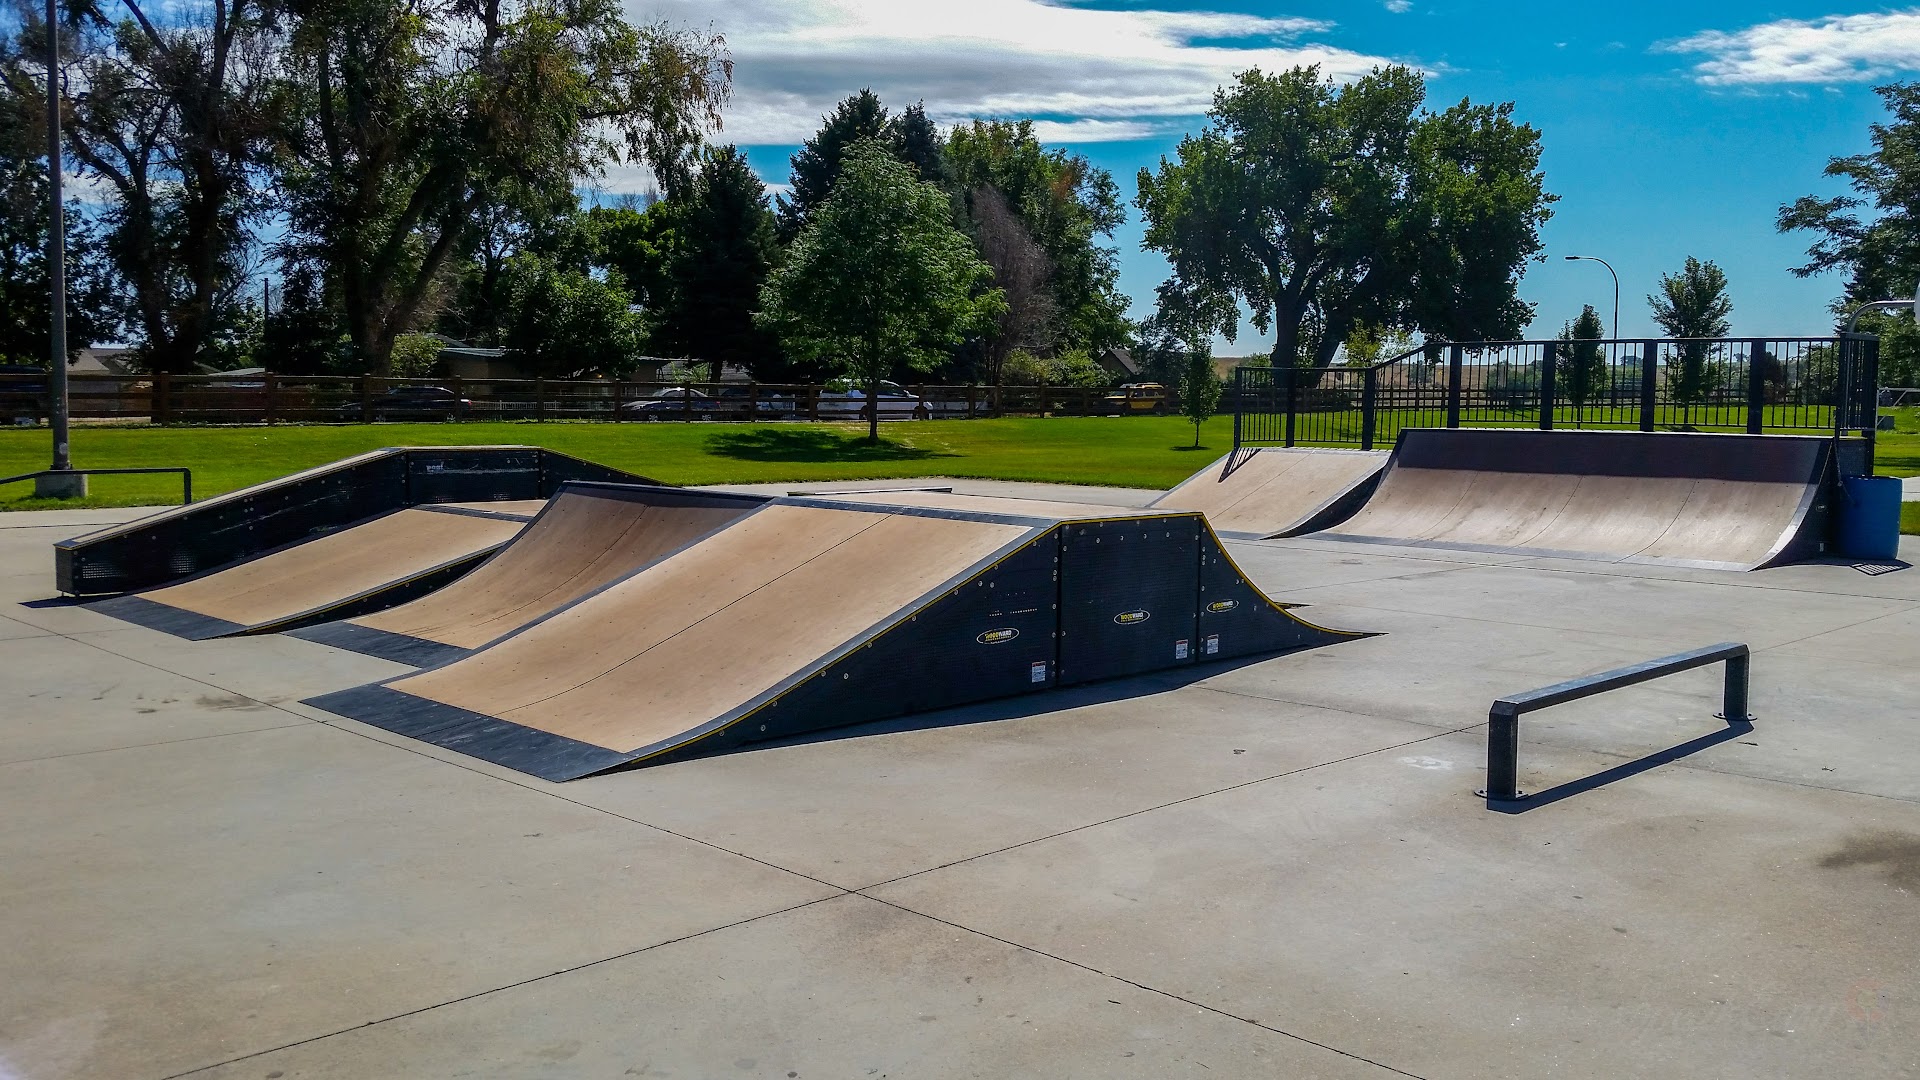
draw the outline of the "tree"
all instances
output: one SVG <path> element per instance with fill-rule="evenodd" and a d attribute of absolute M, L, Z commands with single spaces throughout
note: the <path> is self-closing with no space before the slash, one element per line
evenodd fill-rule
<path fill-rule="evenodd" d="M 600 278 L 579 271 L 557 267 L 536 254 L 524 251 L 509 261 L 507 271 L 509 306 L 501 343 L 519 354 L 523 365 L 544 378 L 576 379 L 600 376 L 623 378 L 633 370 L 640 352 L 640 318 L 631 312 L 631 299 L 616 274 Z"/>
<path fill-rule="evenodd" d="M 912 168 L 918 180 L 937 184 L 946 182 L 947 172 L 944 160 L 944 142 L 920 103 L 908 107 L 900 116 L 891 118 L 877 95 L 865 88 L 840 102 L 831 115 L 822 118 L 822 127 L 791 159 L 790 194 L 778 199 L 778 228 L 781 239 L 790 242 L 831 195 L 849 149 L 857 143 L 870 140 L 884 147 L 890 155 Z"/>
<path fill-rule="evenodd" d="M 278 0 L 202 0 L 181 4 L 121 0 L 117 4 L 76 3 L 65 43 L 63 122 L 68 151 L 81 174 L 101 182 L 112 198 L 104 217 L 104 248 L 129 289 L 128 320 L 144 362 L 153 372 L 190 373 L 243 318 L 253 224 L 262 216 L 267 93 L 278 40 Z M 45 109 L 38 48 L 22 48 L 46 29 L 30 16 L 22 21 L 30 32 L 0 46 L 0 76 L 16 105 L 36 111 Z"/>
<path fill-rule="evenodd" d="M 627 23 L 616 0 L 512 0 L 475 4 L 446 0 L 289 0 L 296 15 L 280 98 L 279 183 L 285 195 L 290 237 L 283 251 L 324 264 L 357 353 L 374 371 L 384 371 L 397 335 L 423 323 L 449 289 L 449 266 L 473 249 L 484 207 L 504 207 L 535 221 L 573 210 L 578 178 L 597 176 L 607 160 L 642 162 L 671 192 L 684 183 L 703 132 L 717 125 L 732 73 L 721 38 Z"/>
<path fill-rule="evenodd" d="M 1014 350 L 1043 350 L 1054 342 L 1058 306 L 1051 289 L 1051 261 L 997 189 L 984 187 L 970 192 L 966 202 L 980 252 L 992 269 L 994 282 L 1005 296 L 1005 306 L 985 340 L 985 378 L 991 385 L 1001 384 L 1004 365 Z"/>
<path fill-rule="evenodd" d="M 1605 337 L 1605 329 L 1592 305 L 1585 305 L 1579 317 L 1565 324 L 1553 348 L 1556 388 L 1579 410 L 1609 384 L 1605 352 L 1596 342 Z"/>
<path fill-rule="evenodd" d="M 1897 83 L 1874 88 L 1893 117 L 1890 122 L 1870 125 L 1871 153 L 1830 159 L 1823 174 L 1846 180 L 1854 193 L 1830 198 L 1806 196 L 1782 207 L 1775 222 L 1779 232 L 1807 231 L 1815 234 L 1807 262 L 1790 270 L 1802 278 L 1838 271 L 1848 274 L 1844 290 L 1832 307 L 1841 319 L 1860 305 L 1879 299 L 1912 297 L 1920 280 L 1920 132 L 1920 83 Z M 1860 329 L 1881 334 L 1880 359 L 1884 386 L 1895 372 L 1920 372 L 1920 336 L 1886 331 L 1900 323 L 1868 316 L 1861 320 Z"/>
<path fill-rule="evenodd" d="M 685 194 L 665 204 L 672 207 L 672 241 L 665 271 L 669 286 L 650 310 L 654 321 L 651 339 L 665 355 L 679 355 L 710 361 L 717 381 L 722 364 L 752 365 L 778 347 L 775 339 L 752 321 L 761 290 L 779 255 L 772 216 L 763 184 L 733 146 L 709 153 Z"/>
<path fill-rule="evenodd" d="M 1689 256 L 1680 272 L 1661 275 L 1660 291 L 1647 297 L 1654 321 L 1673 339 L 1702 339 L 1725 338 L 1730 332 L 1731 301 L 1726 295 L 1727 277 L 1717 265 Z M 1705 399 L 1709 381 L 1708 358 L 1712 347 L 1703 340 L 1682 340 L 1678 347 L 1680 373 L 1670 377 L 1670 391 L 1676 401 L 1690 406 Z"/>
<path fill-rule="evenodd" d="M 817 210 L 789 250 L 785 264 L 773 272 L 761 294 L 760 324 L 778 335 L 789 352 L 799 357 L 835 363 L 868 389 L 870 440 L 878 442 L 878 384 L 899 364 L 914 370 L 928 370 L 968 334 L 982 332 L 1005 304 L 998 290 L 990 287 L 992 269 L 979 258 L 970 239 L 951 224 L 951 204 L 939 187 L 921 182 L 883 146 L 872 139 L 849 148 L 835 192 Z"/>
<path fill-rule="evenodd" d="M 17 98 L 0 107 L 0 365 L 45 365 L 51 360 L 51 286 L 46 259 L 49 189 L 44 150 L 44 126 L 33 124 Z M 118 288 L 97 229 L 78 201 L 69 201 L 66 214 L 67 344 L 69 362 L 83 349 L 113 332 L 119 320 Z"/>
<path fill-rule="evenodd" d="M 1081 157 L 1058 149 L 1048 150 L 1034 134 L 1031 122 L 975 122 L 954 128 L 944 151 L 948 169 L 972 218 L 977 194 L 990 191 L 999 195 L 1045 254 L 1050 265 L 1049 286 L 1058 315 L 1052 336 L 1061 346 L 1095 351 L 1128 343 L 1134 333 L 1126 315 L 1129 300 L 1118 291 L 1116 254 L 1112 246 L 1103 243 L 1124 220 L 1124 208 L 1111 175 Z"/>
<path fill-rule="evenodd" d="M 1182 413 L 1194 426 L 1194 448 L 1199 449 L 1201 428 L 1216 412 L 1223 389 L 1209 349 L 1196 347 L 1188 352 L 1179 385 Z"/>
<path fill-rule="evenodd" d="M 1517 295 L 1519 272 L 1541 249 L 1538 233 L 1555 198 L 1544 191 L 1538 131 L 1513 122 L 1511 103 L 1484 107 L 1464 101 L 1438 114 L 1425 111 L 1423 79 L 1409 68 L 1385 67 L 1341 89 L 1310 66 L 1271 76 L 1254 69 L 1216 93 L 1207 129 L 1180 142 L 1175 163 L 1162 160 L 1158 173 L 1140 171 L 1138 204 L 1147 220 L 1146 246 L 1166 254 L 1182 290 L 1210 292 L 1247 305 L 1256 329 L 1275 333 L 1274 364 L 1326 366 L 1359 326 L 1395 328 L 1458 341 L 1512 337 L 1533 312 Z M 1239 329 L 1237 304 L 1213 304 L 1221 319 L 1209 329 L 1231 340 Z"/>

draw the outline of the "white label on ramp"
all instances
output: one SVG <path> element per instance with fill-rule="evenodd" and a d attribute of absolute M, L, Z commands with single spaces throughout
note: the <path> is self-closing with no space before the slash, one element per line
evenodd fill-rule
<path fill-rule="evenodd" d="M 1030 681 L 1035 684 L 1041 684 L 1048 681 L 1048 661 L 1032 662 L 1030 669 Z"/>
<path fill-rule="evenodd" d="M 1208 635 L 1204 640 L 1204 650 L 1207 655 L 1213 655 L 1219 653 L 1220 641 L 1219 635 Z"/>
<path fill-rule="evenodd" d="M 1175 642 L 1175 647 L 1174 651 L 1176 660 L 1183 660 L 1188 658 L 1189 654 L 1189 642 L 1185 639 L 1180 639 Z"/>

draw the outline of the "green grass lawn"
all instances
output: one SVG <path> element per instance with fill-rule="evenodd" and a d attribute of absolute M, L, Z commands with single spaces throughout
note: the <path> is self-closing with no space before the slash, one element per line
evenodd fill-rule
<path fill-rule="evenodd" d="M 1203 428 L 1200 451 L 1192 451 L 1193 427 L 1182 417 L 1133 416 L 884 423 L 880 445 L 869 444 L 858 424 L 567 423 L 382 424 L 314 427 L 174 428 L 80 426 L 71 433 L 75 467 L 183 466 L 192 469 L 197 500 L 372 449 L 408 445 L 535 444 L 673 484 L 703 484 L 898 478 L 931 475 L 1149 488 L 1169 488 L 1232 447 L 1232 417 L 1216 417 Z M 28 482 L 0 489 L 0 510 L 155 504 L 179 500 L 178 476 L 94 476 L 87 501 L 33 500 Z M 0 476 L 46 468 L 50 451 L 46 429 L 0 430 Z"/>

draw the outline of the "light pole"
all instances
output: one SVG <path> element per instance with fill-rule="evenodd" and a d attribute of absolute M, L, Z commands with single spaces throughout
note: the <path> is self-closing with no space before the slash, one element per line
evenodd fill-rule
<path fill-rule="evenodd" d="M 67 374 L 66 305 L 63 189 L 59 87 L 59 44 L 56 0 L 46 0 L 47 65 L 47 112 L 49 191 L 49 233 L 47 243 L 47 257 L 50 286 L 49 420 L 53 445 L 51 468 L 56 475 L 40 475 L 35 482 L 37 496 L 60 498 L 83 497 L 86 493 L 86 476 L 72 474 L 69 441 L 69 403 Z"/>
<path fill-rule="evenodd" d="M 1610 328 L 1613 337 L 1617 339 L 1621 337 L 1621 333 L 1619 325 L 1619 279 L 1613 267 L 1606 260 L 1595 257 L 1578 255 L 1568 255 L 1563 257 L 1568 261 L 1595 261 L 1606 267 L 1613 278 L 1614 288 L 1613 321 Z"/>

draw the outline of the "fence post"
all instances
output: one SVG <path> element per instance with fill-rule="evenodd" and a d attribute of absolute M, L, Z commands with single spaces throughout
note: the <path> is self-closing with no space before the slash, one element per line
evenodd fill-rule
<path fill-rule="evenodd" d="M 1557 362 L 1557 347 L 1553 344 L 1548 344 L 1542 347 L 1539 387 L 1539 397 L 1540 417 L 1539 426 L 1540 430 L 1552 430 L 1554 426 L 1554 404 L 1556 399 L 1555 370 Z"/>
<path fill-rule="evenodd" d="M 1370 367 L 1364 372 L 1361 407 L 1362 417 L 1361 450 L 1371 450 L 1375 441 L 1376 429 L 1376 421 L 1375 408 L 1377 393 L 1378 374 L 1376 369 Z"/>
<path fill-rule="evenodd" d="M 1447 428 L 1456 428 L 1460 427 L 1461 400 L 1463 391 L 1463 347 L 1456 343 L 1449 346 L 1447 409 Z"/>
<path fill-rule="evenodd" d="M 362 423 L 373 423 L 372 387 L 373 376 L 361 376 L 360 381 L 360 388 Z"/>
<path fill-rule="evenodd" d="M 967 410 L 966 417 L 971 420 L 975 415 L 975 407 L 977 396 L 977 384 L 970 382 L 967 387 Z"/>
<path fill-rule="evenodd" d="M 1861 381 L 1866 400 L 1861 426 L 1866 445 L 1866 475 L 1875 476 L 1875 445 L 1878 423 L 1879 339 L 1875 338 L 1868 347 L 1865 368 L 1865 376 Z"/>
<path fill-rule="evenodd" d="M 1748 343 L 1748 373 L 1747 404 L 1748 412 L 1746 432 L 1750 434 L 1762 434 L 1765 404 L 1765 384 L 1764 369 L 1759 359 L 1765 354 L 1765 341 L 1755 340 Z"/>
<path fill-rule="evenodd" d="M 152 392 L 154 398 L 151 411 L 154 418 L 160 425 L 165 426 L 170 420 L 171 389 L 170 384 L 171 375 L 163 371 L 155 374 Z"/>
<path fill-rule="evenodd" d="M 618 423 L 622 421 L 622 407 L 625 402 L 625 392 L 627 384 L 624 380 L 614 380 L 612 388 L 612 421 Z"/>
<path fill-rule="evenodd" d="M 1298 409 L 1298 369 L 1296 365 L 1276 369 L 1284 385 L 1284 446 L 1291 447 L 1295 445 L 1297 431 L 1296 420 Z"/>
<path fill-rule="evenodd" d="M 544 422 L 545 404 L 545 394 L 544 379 L 536 376 L 535 383 L 535 422 Z"/>
<path fill-rule="evenodd" d="M 819 386 L 809 383 L 805 388 L 805 392 L 808 418 L 813 421 L 819 421 Z"/>
<path fill-rule="evenodd" d="M 1844 334 L 1840 339 L 1834 393 L 1834 421 L 1833 436 L 1836 441 L 1842 437 L 1848 425 L 1847 421 L 1852 395 L 1852 374 L 1855 337 Z"/>
<path fill-rule="evenodd" d="M 264 423 L 270 427 L 276 423 L 276 378 L 271 372 L 263 374 L 264 398 Z"/>
<path fill-rule="evenodd" d="M 455 400 L 450 413 L 454 423 L 458 423 L 465 419 L 466 408 L 459 403 L 464 400 L 464 379 L 456 375 L 451 380 L 450 388 Z"/>
<path fill-rule="evenodd" d="M 1651 432 L 1656 429 L 1655 418 L 1657 406 L 1657 387 L 1659 352 L 1659 344 L 1656 340 L 1643 341 L 1641 361 L 1642 365 L 1640 395 L 1640 431 Z"/>

